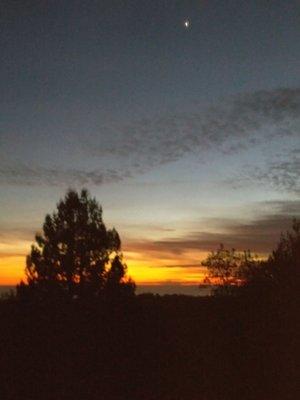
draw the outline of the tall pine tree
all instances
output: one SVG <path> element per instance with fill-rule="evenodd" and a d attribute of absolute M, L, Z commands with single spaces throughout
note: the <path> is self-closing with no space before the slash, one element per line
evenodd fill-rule
<path fill-rule="evenodd" d="M 66 193 L 65 198 L 58 203 L 56 211 L 51 215 L 46 215 L 42 234 L 36 235 L 36 243 L 32 246 L 30 255 L 28 255 L 25 272 L 26 276 L 26 283 L 22 282 L 18 288 L 19 292 L 34 292 L 40 295 L 47 295 L 55 293 L 62 293 L 72 297 L 93 296 L 98 296 L 109 291 L 113 296 L 112 289 L 119 293 L 122 287 L 126 293 L 134 293 L 135 285 L 126 275 L 126 265 L 122 263 L 121 244 L 120 237 L 115 229 L 107 229 L 102 218 L 102 209 L 95 198 L 91 198 L 87 190 L 82 190 L 80 194 L 75 191 L 71 190 Z"/>

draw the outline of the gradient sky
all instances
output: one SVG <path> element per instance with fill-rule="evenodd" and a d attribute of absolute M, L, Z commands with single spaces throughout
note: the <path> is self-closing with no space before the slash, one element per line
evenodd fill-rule
<path fill-rule="evenodd" d="M 36 231 L 41 228 L 45 214 L 54 211 L 57 202 L 68 188 L 88 188 L 103 206 L 105 223 L 108 227 L 115 226 L 121 236 L 130 274 L 139 283 L 198 283 L 205 272 L 200 266 L 201 259 L 220 243 L 239 249 L 250 249 L 264 256 L 274 247 L 281 231 L 290 228 L 292 218 L 300 215 L 300 1 L 205 1 L 163 0 L 55 1 L 3 0 L 0 4 L 0 103 L 0 284 L 16 283 L 23 275 L 25 260 Z M 188 30 L 183 24 L 187 18 L 191 22 Z"/>

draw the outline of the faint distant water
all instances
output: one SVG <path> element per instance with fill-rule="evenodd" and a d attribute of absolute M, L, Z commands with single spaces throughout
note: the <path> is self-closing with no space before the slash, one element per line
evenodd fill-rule
<path fill-rule="evenodd" d="M 178 285 L 172 284 L 174 285 L 137 285 L 137 294 L 146 293 L 150 293 L 162 295 L 168 294 L 169 295 L 175 294 L 179 295 L 200 296 L 207 296 L 211 294 L 211 288 L 201 288 L 197 285 Z"/>
<path fill-rule="evenodd" d="M 5 285 L 1 286 L 0 284 L 0 297 L 3 294 L 8 293 L 12 290 L 15 290 L 15 286 L 7 285 Z"/>
<path fill-rule="evenodd" d="M 211 288 L 200 288 L 196 285 L 173 285 L 137 285 L 137 294 L 148 293 L 163 295 L 167 294 L 170 295 L 175 294 L 179 295 L 202 296 L 207 296 L 211 294 Z M 7 293 L 11 290 L 15 290 L 15 286 L 0 286 L 0 295 Z"/>

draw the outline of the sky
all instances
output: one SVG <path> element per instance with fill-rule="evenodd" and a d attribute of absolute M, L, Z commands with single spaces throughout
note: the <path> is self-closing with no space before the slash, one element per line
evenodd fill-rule
<path fill-rule="evenodd" d="M 55 1 L 3 0 L 0 4 L 0 252 L 0 284 L 15 284 L 22 278 L 27 255 L 36 232 L 40 231 L 46 213 L 52 212 L 68 188 L 87 188 L 103 207 L 103 218 L 108 228 L 115 227 L 121 236 L 123 250 L 130 274 L 138 284 L 197 284 L 206 275 L 200 261 L 221 243 L 240 250 L 249 249 L 260 256 L 266 256 L 274 248 L 281 232 L 291 227 L 292 217 L 300 217 L 300 1 L 205 1 L 163 0 Z"/>

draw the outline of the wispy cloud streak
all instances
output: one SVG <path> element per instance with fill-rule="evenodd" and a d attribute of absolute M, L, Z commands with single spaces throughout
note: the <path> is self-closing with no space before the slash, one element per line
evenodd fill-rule
<path fill-rule="evenodd" d="M 144 173 L 155 167 L 177 161 L 186 156 L 194 155 L 200 163 L 211 159 L 210 153 L 215 152 L 228 156 L 245 152 L 270 144 L 275 139 L 286 138 L 286 142 L 299 140 L 300 118 L 300 89 L 278 89 L 242 94 L 224 99 L 209 107 L 194 107 L 191 111 L 150 118 L 142 118 L 125 125 L 113 124 L 101 128 L 101 132 L 95 132 L 89 136 L 84 134 L 84 144 L 81 137 L 75 137 L 74 141 L 87 158 L 93 162 L 97 167 L 84 170 L 80 168 L 51 168 L 11 162 L 0 161 L 0 182 L 18 185 L 36 185 L 45 184 L 54 186 L 76 184 L 81 185 L 100 185 L 113 182 L 118 182 L 129 177 Z M 293 188 L 295 179 L 295 172 L 299 166 L 299 158 L 295 160 L 282 159 L 274 164 L 268 164 L 272 171 L 271 181 L 280 188 L 283 182 L 287 182 L 286 187 Z M 256 180 L 267 179 L 268 170 L 256 171 Z M 109 170 L 106 165 L 112 166 Z"/>
<path fill-rule="evenodd" d="M 32 167 L 24 165 L 16 165 L 12 166 L 0 166 L 0 183 L 8 183 L 14 185 L 19 185 L 32 186 L 37 185 L 60 186 L 71 186 L 75 184 L 80 186 L 89 185 L 101 185 L 105 183 L 110 183 L 119 182 L 130 176 L 130 173 L 125 171 L 118 171 L 114 169 L 108 169 L 101 171 L 97 170 L 85 171 L 84 170 L 68 169 L 45 168 L 40 166 Z"/>
<path fill-rule="evenodd" d="M 199 230 L 196 229 L 184 235 L 173 238 L 163 238 L 159 240 L 139 240 L 128 242 L 125 247 L 125 250 L 145 254 L 145 257 L 158 257 L 156 258 L 173 257 L 175 261 L 179 256 L 182 256 L 191 251 L 207 252 L 216 249 L 221 243 L 230 248 L 234 248 L 240 250 L 251 250 L 260 254 L 266 254 L 270 253 L 278 241 L 281 233 L 291 228 L 293 217 L 300 217 L 300 201 L 287 201 L 285 202 L 270 202 L 256 205 L 259 207 L 267 206 L 273 209 L 273 213 L 264 215 L 252 221 L 241 221 L 226 219 L 212 219 L 211 224 L 212 228 L 218 226 L 218 230 L 204 231 L 201 230 L 201 222 L 199 222 Z M 205 219 L 205 226 L 209 225 L 210 219 Z"/>
<path fill-rule="evenodd" d="M 300 113 L 300 89 L 280 89 L 271 91 L 262 91 L 230 97 L 210 107 L 205 108 L 200 107 L 192 112 L 172 115 L 165 115 L 155 119 L 142 119 L 124 127 L 115 127 L 113 131 L 115 140 L 111 145 L 98 147 L 94 145 L 93 150 L 95 154 L 109 154 L 130 160 L 136 169 L 143 170 L 158 164 L 163 164 L 177 160 L 187 153 L 194 153 L 205 156 L 206 151 L 214 149 L 226 154 L 250 149 L 254 146 L 278 136 L 290 137 L 299 133 Z"/>

